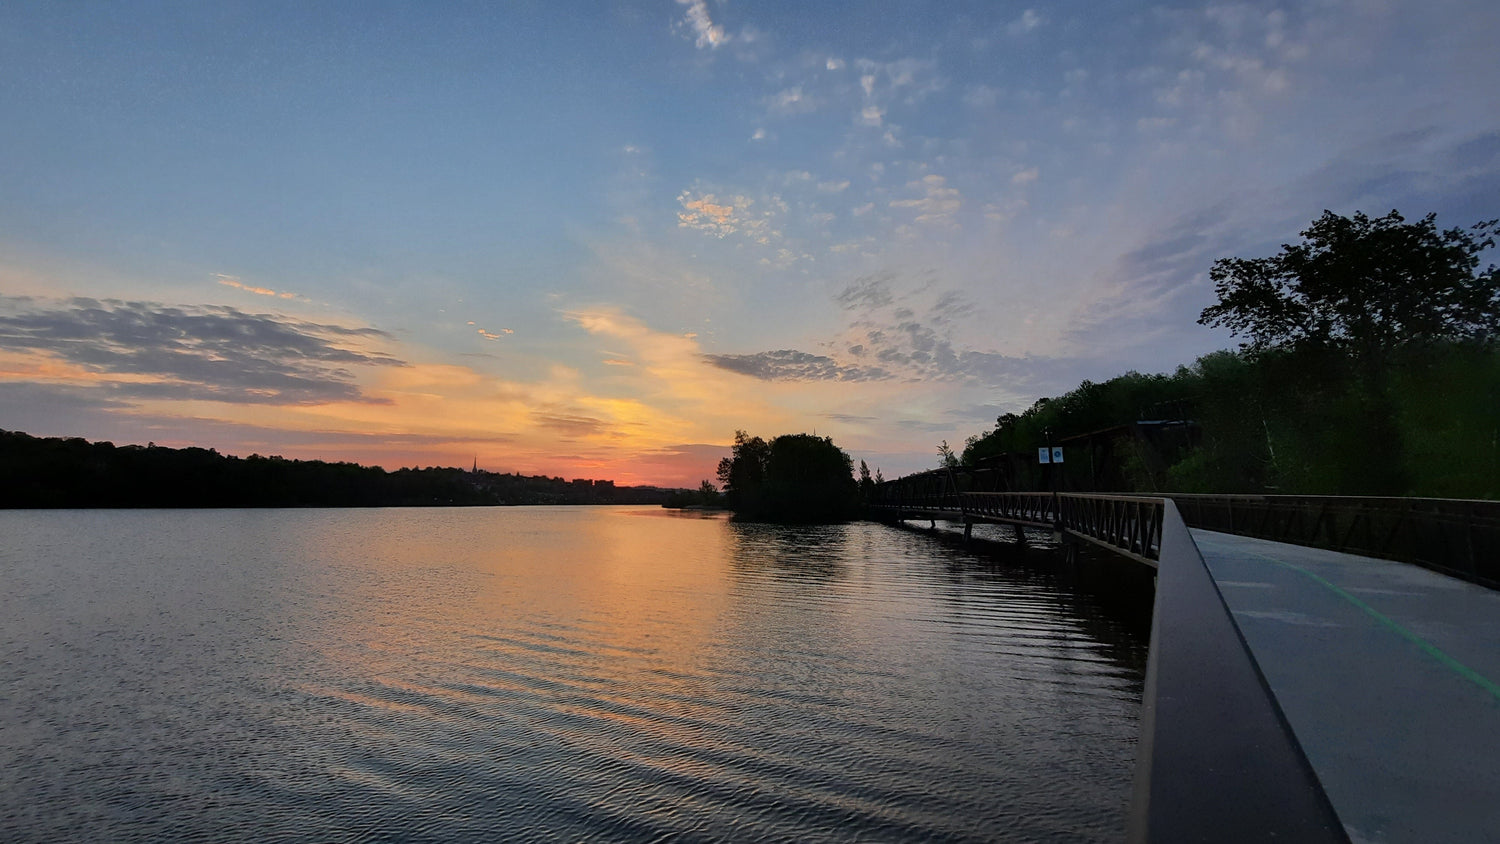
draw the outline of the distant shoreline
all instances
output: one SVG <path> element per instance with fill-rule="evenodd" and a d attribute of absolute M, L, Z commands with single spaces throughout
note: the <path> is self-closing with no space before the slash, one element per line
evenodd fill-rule
<path fill-rule="evenodd" d="M 437 467 L 388 470 L 351 463 L 291 460 L 278 456 L 225 456 L 212 449 L 124 445 L 73 438 L 38 438 L 24 433 L 0 430 L 0 509 L 245 509 L 346 507 L 447 507 L 567 505 L 662 505 L 675 490 L 646 486 L 618 486 L 611 480 L 573 479 Z"/>

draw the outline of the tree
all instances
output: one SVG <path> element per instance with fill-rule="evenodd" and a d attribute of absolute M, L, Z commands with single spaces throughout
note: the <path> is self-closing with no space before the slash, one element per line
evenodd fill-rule
<path fill-rule="evenodd" d="M 731 457 L 721 459 L 716 474 L 725 497 L 725 502 L 728 507 L 735 510 L 759 508 L 765 480 L 766 467 L 770 454 L 769 445 L 759 437 L 750 437 L 744 430 L 737 430 Z"/>
<path fill-rule="evenodd" d="M 701 482 L 698 492 L 700 503 L 706 507 L 713 507 L 718 505 L 720 496 L 719 491 L 712 481 L 706 479 Z"/>
<path fill-rule="evenodd" d="M 1284 244 L 1279 255 L 1255 259 L 1226 258 L 1216 261 L 1210 272 L 1220 302 L 1203 310 L 1198 322 L 1249 338 L 1246 347 L 1254 352 L 1274 348 L 1342 350 L 1366 362 L 1382 359 L 1393 348 L 1444 340 L 1490 340 L 1500 329 L 1500 279 L 1493 264 L 1479 272 L 1480 254 L 1493 246 L 1499 220 L 1484 221 L 1467 230 L 1456 228 L 1438 231 L 1433 213 L 1412 224 L 1395 211 L 1373 219 L 1360 212 L 1346 218 L 1328 210 L 1304 232 L 1302 244 Z"/>
<path fill-rule="evenodd" d="M 939 458 L 939 468 L 956 468 L 959 464 L 959 458 L 944 439 L 937 447 Z"/>
<path fill-rule="evenodd" d="M 872 478 L 871 473 L 865 461 L 860 459 L 858 482 L 862 501 L 869 501 L 873 493 L 875 482 Z"/>
<path fill-rule="evenodd" d="M 769 442 L 737 430 L 732 456 L 720 461 L 717 475 L 724 486 L 726 502 L 740 519 L 789 522 L 826 522 L 847 520 L 858 514 L 859 488 L 854 478 L 851 458 L 828 438 L 807 434 L 782 435 Z"/>

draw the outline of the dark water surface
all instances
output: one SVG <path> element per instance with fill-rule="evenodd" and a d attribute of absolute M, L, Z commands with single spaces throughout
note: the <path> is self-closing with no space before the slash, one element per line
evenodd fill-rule
<path fill-rule="evenodd" d="M 0 512 L 0 840 L 795 840 L 1117 840 L 1122 836 L 1137 726 L 1145 642 L 1040 571 L 979 560 L 921 536 L 870 523 L 812 529 L 741 525 L 650 510 L 575 508 Z"/>

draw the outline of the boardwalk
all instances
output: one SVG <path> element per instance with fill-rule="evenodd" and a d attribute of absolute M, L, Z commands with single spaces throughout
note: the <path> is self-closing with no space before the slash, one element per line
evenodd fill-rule
<path fill-rule="evenodd" d="M 1194 529 L 1192 536 L 1258 665 L 1351 840 L 1377 842 L 1471 842 L 1500 840 L 1500 593 L 1407 564 Z"/>
<path fill-rule="evenodd" d="M 929 472 L 883 484 L 869 509 L 880 518 L 957 521 L 1048 527 L 1065 542 L 1090 541 L 1155 570 L 1158 584 L 1129 838 L 1133 841 L 1208 841 L 1500 842 L 1500 590 L 1500 502 L 1300 496 L 1171 496 L 1179 500 L 1101 494 L 971 491 L 975 480 L 950 472 Z M 1383 554 L 1409 563 L 1356 555 L 1347 551 Z"/>

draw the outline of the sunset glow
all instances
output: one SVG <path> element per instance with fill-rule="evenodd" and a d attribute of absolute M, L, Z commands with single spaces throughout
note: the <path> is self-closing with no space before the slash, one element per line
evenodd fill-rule
<path fill-rule="evenodd" d="M 1493 215 L 1500 190 L 1500 101 L 1495 4 L 1470 0 L 1419 4 L 1341 0 L 1304 4 L 850 6 L 659 0 L 484 12 L 321 3 L 294 11 L 92 8 L 14 2 L 0 11 L 0 122 L 9 127 L 0 169 L 0 430 L 386 465 L 451 465 L 683 487 L 709 478 L 737 428 L 765 435 L 815 430 L 890 476 L 933 465 L 938 441 L 958 442 L 1042 397 L 1131 369 L 1166 371 L 1232 341 L 1194 322 L 1213 294 L 1206 273 L 1215 257 L 1266 253 L 1324 210 L 1435 212 L 1455 226 Z"/>

